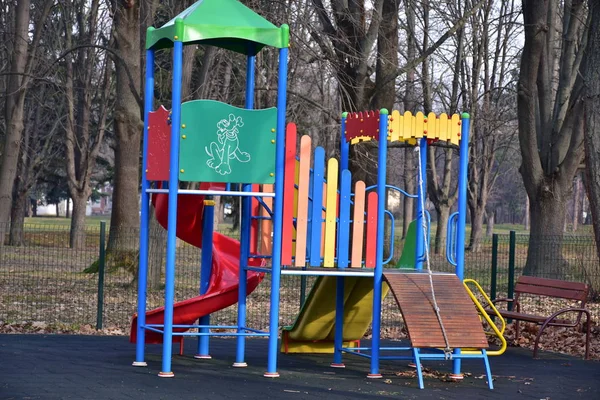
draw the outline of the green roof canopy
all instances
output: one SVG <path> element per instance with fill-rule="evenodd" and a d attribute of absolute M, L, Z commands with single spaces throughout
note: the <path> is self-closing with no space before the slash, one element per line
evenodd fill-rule
<path fill-rule="evenodd" d="M 147 29 L 146 48 L 151 49 L 171 48 L 174 41 L 181 41 L 185 44 L 196 44 L 201 43 L 223 48 L 249 55 L 255 55 L 265 46 L 280 48 L 288 47 L 289 41 L 289 26 L 283 25 L 279 28 L 236 0 L 199 0 L 161 27 L 157 29 L 151 27 Z"/>

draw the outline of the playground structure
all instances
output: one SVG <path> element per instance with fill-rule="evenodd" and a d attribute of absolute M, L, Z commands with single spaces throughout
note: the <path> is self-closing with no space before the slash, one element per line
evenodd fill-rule
<path fill-rule="evenodd" d="M 460 377 L 461 359 L 476 358 L 484 360 L 490 389 L 492 381 L 487 352 L 487 340 L 473 303 L 463 288 L 464 250 L 465 229 L 469 115 L 426 115 L 383 110 L 342 115 L 340 159 L 325 160 L 324 148 L 313 149 L 309 136 L 297 137 L 296 126 L 285 121 L 289 27 L 277 27 L 235 0 L 200 0 L 162 27 L 147 29 L 146 69 L 138 311 L 132 323 L 131 340 L 136 342 L 135 366 L 145 366 L 145 343 L 163 343 L 161 377 L 171 377 L 172 343 L 181 343 L 183 336 L 199 336 L 197 359 L 210 358 L 209 338 L 218 334 L 237 337 L 235 367 L 245 367 L 245 337 L 258 336 L 268 337 L 267 377 L 278 377 L 280 276 L 285 275 L 320 276 L 295 325 L 282 335 L 306 344 L 322 339 L 333 341 L 333 367 L 343 367 L 342 353 L 371 358 L 369 377 L 378 379 L 380 359 L 406 359 L 416 362 L 419 384 L 423 388 L 421 360 L 452 360 L 455 377 Z M 432 273 L 429 265 L 425 197 L 425 166 L 427 145 L 438 141 L 460 147 L 458 212 L 451 217 L 447 257 L 456 268 L 455 274 Z M 207 99 L 181 103 L 182 57 L 183 45 L 200 43 L 221 47 L 247 55 L 245 109 Z M 389 215 L 393 233 L 395 221 L 384 205 L 386 190 L 397 190 L 417 199 L 413 269 L 383 269 L 393 259 L 393 247 L 384 261 L 384 219 Z M 149 202 L 153 201 L 158 221 L 167 228 L 167 246 L 164 308 L 146 311 Z M 387 142 L 402 141 L 415 146 L 419 154 L 419 182 L 416 196 L 386 184 Z M 199 297 L 174 304 L 176 237 L 202 248 Z M 266 45 L 279 49 L 277 107 L 268 109 L 254 110 L 255 55 Z M 381 301 L 389 287 L 403 314 L 411 341 L 411 347 L 387 348 L 380 347 Z M 351 146 L 369 140 L 378 141 L 378 183 L 370 188 L 359 180 L 353 187 L 348 158 Z M 154 86 L 154 53 L 157 49 L 173 47 L 172 110 L 153 110 Z M 213 232 L 214 196 L 242 196 L 240 243 Z M 246 298 L 267 274 L 271 274 L 269 331 L 263 331 L 246 326 Z M 209 314 L 238 302 L 238 318 L 236 326 L 211 326 Z M 372 324 L 372 346 L 360 348 L 356 342 Z M 181 182 L 201 182 L 198 190 L 179 190 Z M 409 355 L 383 355 L 397 350 L 408 351 Z M 263 244 L 258 254 L 259 225 Z M 241 184 L 241 190 L 230 190 L 232 183 Z M 223 329 L 236 330 L 222 334 Z"/>

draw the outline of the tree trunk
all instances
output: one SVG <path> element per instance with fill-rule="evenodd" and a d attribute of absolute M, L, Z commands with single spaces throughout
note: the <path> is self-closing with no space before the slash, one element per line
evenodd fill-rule
<path fill-rule="evenodd" d="M 530 275 L 563 277 L 565 264 L 561 248 L 567 200 L 572 188 L 572 181 L 583 158 L 583 134 L 581 93 L 583 86 L 581 75 L 577 73 L 584 58 L 582 54 L 587 34 L 585 8 L 582 0 L 568 2 L 523 0 L 523 13 L 525 37 L 520 66 L 517 96 L 517 108 L 520 148 L 523 161 L 520 170 L 530 202 L 531 228 L 527 260 L 524 273 Z M 562 28 L 558 27 L 559 18 L 562 18 Z"/>
<path fill-rule="evenodd" d="M 580 201 L 581 193 L 581 178 L 579 174 L 577 174 L 574 181 L 574 187 L 573 204 L 572 227 L 572 232 L 576 232 L 578 228 L 580 210 L 579 208 L 581 200 Z"/>
<path fill-rule="evenodd" d="M 481 249 L 481 242 L 483 234 L 483 225 L 485 210 L 483 207 L 473 206 L 469 204 L 469 208 L 471 217 L 471 231 L 469 243 L 469 250 L 472 252 L 479 252 Z"/>
<path fill-rule="evenodd" d="M 527 231 L 531 230 L 530 229 L 530 201 L 528 196 L 526 196 L 525 199 L 525 208 L 523 220 L 524 229 Z"/>
<path fill-rule="evenodd" d="M 73 202 L 73 206 L 70 230 L 70 238 L 69 243 L 71 248 L 76 249 L 81 249 L 85 247 L 86 234 L 85 229 L 86 205 L 90 194 L 86 191 L 81 192 L 71 193 L 71 197 Z"/>
<path fill-rule="evenodd" d="M 450 207 L 448 206 L 441 205 L 436 208 L 437 216 L 438 222 L 437 220 L 436 234 L 433 251 L 436 255 L 442 252 L 448 234 L 447 229 L 447 225 L 449 217 L 450 211 Z"/>
<path fill-rule="evenodd" d="M 116 7 L 114 23 L 114 33 L 116 49 L 122 60 L 115 62 L 116 78 L 116 99 L 114 124 L 116 136 L 115 159 L 115 171 L 112 214 L 108 247 L 109 251 L 114 250 L 127 243 L 136 248 L 135 241 L 122 240 L 124 235 L 130 236 L 139 229 L 139 202 L 138 197 L 140 144 L 143 125 L 138 101 L 140 89 L 140 25 L 139 2 L 135 1 L 130 1 Z M 132 77 L 133 82 L 129 80 L 127 69 Z"/>
<path fill-rule="evenodd" d="M 5 117 L 6 131 L 0 168 L 0 247 L 4 244 L 5 234 L 8 228 L 12 199 L 13 187 L 16 175 L 22 134 L 24 127 L 24 89 L 22 85 L 26 68 L 30 17 L 30 0 L 22 0 L 17 2 L 15 17 L 15 29 L 10 68 L 11 73 L 8 77 L 7 92 L 5 103 Z"/>
<path fill-rule="evenodd" d="M 531 211 L 531 227 L 527 259 L 524 274 L 534 276 L 542 276 L 550 278 L 561 279 L 565 277 L 565 267 L 568 266 L 562 254 L 563 230 L 566 214 L 566 207 L 570 188 L 565 192 L 562 185 L 547 182 L 538 195 L 530 203 Z"/>
<path fill-rule="evenodd" d="M 585 105 L 585 143 L 586 165 L 586 185 L 590 206 L 591 216 L 598 255 L 600 256 L 600 53 L 597 49 L 600 49 L 600 4 L 594 0 L 589 0 L 588 4 L 590 9 L 591 17 L 590 29 L 586 52 L 588 59 L 583 72 L 586 84 L 584 101 Z"/>
<path fill-rule="evenodd" d="M 486 237 L 492 237 L 494 229 L 495 220 L 495 216 L 496 214 L 495 210 L 491 210 L 487 212 L 486 235 Z"/>
<path fill-rule="evenodd" d="M 13 199 L 13 205 L 11 209 L 11 220 L 9 240 L 9 244 L 13 246 L 20 246 L 24 244 L 24 238 L 23 234 L 24 226 L 24 220 L 26 215 L 26 211 L 29 204 L 27 192 L 17 191 Z"/>

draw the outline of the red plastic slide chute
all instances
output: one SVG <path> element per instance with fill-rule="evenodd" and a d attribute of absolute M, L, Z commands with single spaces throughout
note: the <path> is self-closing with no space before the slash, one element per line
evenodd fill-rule
<path fill-rule="evenodd" d="M 213 233 L 213 248 L 212 271 L 208 290 L 205 294 L 183 301 L 174 304 L 173 325 L 191 325 L 199 318 L 235 304 L 238 300 L 240 243 L 235 240 L 221 234 Z M 177 217 L 177 237 L 197 247 L 201 247 L 202 237 L 202 219 L 204 208 L 204 196 L 183 194 L 178 196 Z M 167 227 L 168 205 L 168 194 L 155 194 L 152 199 L 157 220 L 163 227 Z M 164 324 L 164 307 L 146 312 L 146 324 Z M 247 295 L 253 291 L 261 281 L 264 274 L 248 270 L 247 277 Z M 162 343 L 162 334 L 146 330 L 146 343 Z M 137 328 L 137 315 L 133 315 L 130 337 L 132 343 L 136 342 Z M 225 186 L 216 184 L 202 184 L 201 189 L 223 190 Z M 265 260 L 255 259 L 249 259 L 249 265 L 256 266 L 263 265 Z M 181 343 L 183 336 L 173 336 L 173 343 Z M 186 331 L 182 328 L 172 330 L 176 332 Z"/>

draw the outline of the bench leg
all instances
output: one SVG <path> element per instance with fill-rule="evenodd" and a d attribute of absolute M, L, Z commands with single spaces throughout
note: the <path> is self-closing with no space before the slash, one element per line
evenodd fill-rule
<path fill-rule="evenodd" d="M 419 387 L 420 389 L 424 389 L 423 375 L 422 372 L 422 366 L 420 361 L 419 350 L 418 348 L 413 348 L 414 362 L 415 362 L 418 381 Z"/>
<path fill-rule="evenodd" d="M 487 353 L 485 349 L 483 349 L 482 352 L 486 371 L 486 375 L 488 380 L 488 385 L 489 389 L 493 389 L 493 379 L 489 362 L 489 359 Z"/>

